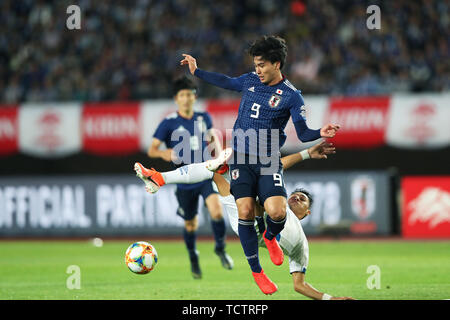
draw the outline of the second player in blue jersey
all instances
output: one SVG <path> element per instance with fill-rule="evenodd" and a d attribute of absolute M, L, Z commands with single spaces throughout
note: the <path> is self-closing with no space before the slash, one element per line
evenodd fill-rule
<path fill-rule="evenodd" d="M 208 147 L 211 142 L 215 145 L 215 151 L 220 151 L 221 147 L 218 139 L 212 131 L 212 122 L 210 116 L 207 112 L 198 112 L 193 109 L 196 98 L 196 87 L 191 79 L 184 77 L 174 81 L 174 100 L 178 107 L 177 111 L 167 116 L 159 125 L 154 134 L 151 146 L 148 151 L 148 155 L 153 158 L 161 158 L 178 166 L 207 160 L 210 155 Z M 185 223 L 183 234 L 191 265 L 192 276 L 197 279 L 202 277 L 199 261 L 199 255 L 196 249 L 196 234 L 198 227 L 198 218 L 197 218 L 199 199 L 201 195 L 211 215 L 211 224 L 215 240 L 215 252 L 220 259 L 224 268 L 233 269 L 233 262 L 231 258 L 225 251 L 225 238 L 226 232 L 222 209 L 217 193 L 213 188 L 211 179 L 197 184 L 177 184 L 176 195 L 178 202 L 177 214 L 184 219 Z M 167 146 L 167 150 L 159 150 L 163 143 Z"/>

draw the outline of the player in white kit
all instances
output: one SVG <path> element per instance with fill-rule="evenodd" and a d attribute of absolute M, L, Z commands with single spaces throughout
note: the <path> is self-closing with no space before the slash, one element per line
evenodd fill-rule
<path fill-rule="evenodd" d="M 282 250 L 289 259 L 289 270 L 293 280 L 294 290 L 310 298 L 320 300 L 347 300 L 353 298 L 347 297 L 335 297 L 317 290 L 305 281 L 305 274 L 308 266 L 309 256 L 308 242 L 303 230 L 300 220 L 310 214 L 310 208 L 313 200 L 311 195 L 305 189 L 295 189 L 288 198 L 287 218 L 285 226 L 277 239 Z M 173 171 L 159 173 L 152 169 L 147 169 L 139 163 L 134 164 L 137 176 L 143 180 L 146 186 L 146 190 L 151 193 L 157 192 L 162 185 L 178 183 L 195 183 L 212 178 L 218 188 L 220 201 L 229 219 L 230 224 L 235 233 L 238 234 L 238 210 L 234 198 L 230 192 L 230 184 L 222 174 L 228 171 L 225 163 L 232 153 L 231 149 L 224 149 L 217 159 L 181 167 Z M 330 154 L 335 153 L 335 148 L 327 142 L 321 142 L 306 150 L 280 158 L 284 170 L 301 161 L 308 159 L 325 159 Z M 262 235 L 266 227 L 265 220 L 266 214 L 262 206 L 257 204 L 255 226 L 257 231 L 260 247 L 266 247 Z"/>

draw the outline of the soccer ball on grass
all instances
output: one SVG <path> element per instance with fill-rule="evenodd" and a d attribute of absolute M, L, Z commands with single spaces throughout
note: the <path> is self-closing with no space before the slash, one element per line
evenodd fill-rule
<path fill-rule="evenodd" d="M 130 245 L 126 251 L 125 256 L 125 262 L 130 271 L 137 274 L 146 274 L 153 270 L 158 261 L 158 257 L 157 252 L 154 246 L 147 242 L 140 241 Z"/>

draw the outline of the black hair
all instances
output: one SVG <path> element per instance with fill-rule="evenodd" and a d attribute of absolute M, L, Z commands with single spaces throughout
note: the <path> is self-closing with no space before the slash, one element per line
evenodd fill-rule
<path fill-rule="evenodd" d="M 261 56 L 264 60 L 272 62 L 270 63 L 280 62 L 280 70 L 282 69 L 285 63 L 287 55 L 287 48 L 286 43 L 284 39 L 280 37 L 271 35 L 269 36 L 265 35 L 252 43 L 249 49 L 249 54 L 254 57 L 257 56 Z"/>
<path fill-rule="evenodd" d="M 196 95 L 197 89 L 197 87 L 193 80 L 192 80 L 186 76 L 182 76 L 182 77 L 175 79 L 173 83 L 173 95 L 175 96 L 181 90 L 187 89 L 189 90 L 193 90 Z"/>
<path fill-rule="evenodd" d="M 314 200 L 313 197 L 310 192 L 303 188 L 297 188 L 289 195 L 291 195 L 295 193 L 302 193 L 306 195 L 308 197 L 309 201 L 309 208 L 311 208 Z"/>

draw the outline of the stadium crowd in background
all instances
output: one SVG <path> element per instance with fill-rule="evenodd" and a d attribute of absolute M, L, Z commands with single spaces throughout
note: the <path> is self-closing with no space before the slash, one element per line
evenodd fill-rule
<path fill-rule="evenodd" d="M 5 0 L 0 3 L 0 102 L 7 103 L 71 100 L 87 101 L 134 100 L 170 97 L 171 80 L 187 71 L 178 65 L 182 52 L 189 52 L 201 62 L 201 68 L 231 75 L 239 75 L 252 70 L 251 58 L 242 54 L 251 42 L 263 34 L 274 34 L 284 37 L 289 44 L 287 67 L 284 71 L 292 82 L 306 94 L 351 95 L 382 95 L 397 92 L 438 92 L 450 90 L 450 13 L 448 0 L 397 1 L 327 0 L 297 0 L 281 2 L 276 0 L 204 0 L 200 1 L 178 0 L 95 1 L 81 0 L 76 3 L 81 8 L 81 30 L 66 29 L 67 8 L 74 1 L 23 0 L 19 1 Z M 373 3 L 381 8 L 381 30 L 369 30 L 366 26 L 367 17 L 366 8 Z M 230 93 L 199 82 L 202 97 L 214 97 Z"/>

